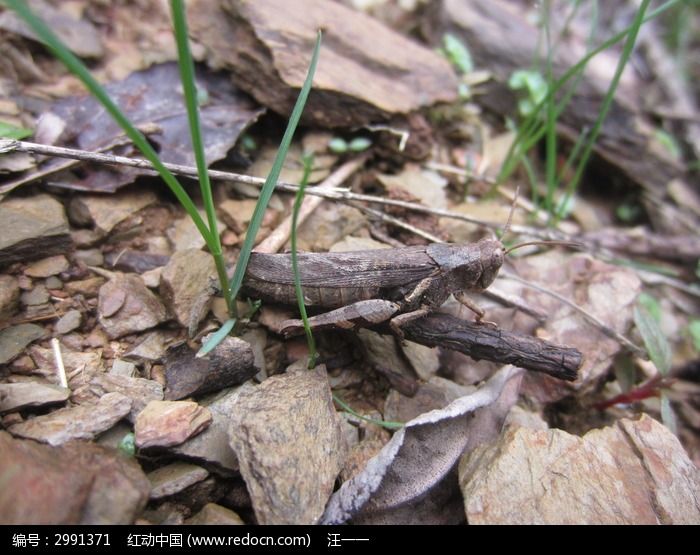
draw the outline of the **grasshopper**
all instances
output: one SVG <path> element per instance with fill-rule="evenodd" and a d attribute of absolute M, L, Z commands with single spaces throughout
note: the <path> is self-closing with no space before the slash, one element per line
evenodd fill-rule
<path fill-rule="evenodd" d="M 428 314 L 440 306 L 453 294 L 455 299 L 475 313 L 477 322 L 483 322 L 484 311 L 470 299 L 467 292 L 484 290 L 495 280 L 507 253 L 519 247 L 534 244 L 564 244 L 559 241 L 544 241 L 523 243 L 507 250 L 498 238 L 484 238 L 475 243 L 465 244 L 433 243 L 429 245 L 377 250 L 334 253 L 298 253 L 298 262 L 305 306 L 310 307 L 336 309 L 310 318 L 312 328 L 336 327 L 349 328 L 366 324 L 376 324 L 387 320 L 395 333 L 402 338 L 401 326 Z M 297 304 L 290 254 L 269 254 L 252 252 L 242 287 L 243 293 L 260 300 L 290 305 Z M 301 326 L 297 320 L 291 320 L 284 323 L 282 333 L 291 334 Z M 509 230 L 515 201 L 504 229 L 504 235 Z"/>
<path fill-rule="evenodd" d="M 493 282 L 504 260 L 506 250 L 499 240 L 485 238 L 474 244 L 459 245 L 435 243 L 423 246 L 336 253 L 302 253 L 297 256 L 305 306 L 310 307 L 341 309 L 323 320 L 330 321 L 336 315 L 338 323 L 347 322 L 346 314 L 355 310 L 365 322 L 379 323 L 373 314 L 389 315 L 391 328 L 401 337 L 400 326 L 429 313 L 444 303 L 451 294 L 460 302 L 476 313 L 479 322 L 485 314 L 466 294 L 466 290 L 483 290 Z M 294 305 L 296 301 L 290 254 L 266 254 L 253 252 L 251 256 L 241 291 L 250 296 L 265 301 Z M 369 299 L 382 302 L 368 303 Z"/>

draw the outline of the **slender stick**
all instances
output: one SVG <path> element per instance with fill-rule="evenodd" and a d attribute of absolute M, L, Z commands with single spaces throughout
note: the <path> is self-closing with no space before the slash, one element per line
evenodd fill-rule
<path fill-rule="evenodd" d="M 0 154 L 11 152 L 25 152 L 64 158 L 77 159 L 89 162 L 134 167 L 153 171 L 153 166 L 146 160 L 96 153 L 82 150 L 44 145 L 36 143 L 0 138 Z M 340 201 L 359 201 L 398 207 L 417 212 L 425 213 L 460 220 L 499 230 L 501 224 L 497 222 L 489 222 L 447 210 L 432 208 L 411 202 L 355 193 L 344 189 L 324 190 L 314 187 L 307 190 L 305 194 Z M 265 179 L 241 174 L 209 169 L 209 176 L 213 179 L 243 183 L 258 187 L 264 185 Z M 512 225 L 511 230 L 517 233 L 529 233 L 536 236 L 551 239 L 559 238 L 552 230 L 541 230 L 532 227 Z M 197 178 L 197 169 L 191 166 L 163 163 L 165 167 L 173 173 Z M 285 192 L 296 193 L 298 185 L 293 183 L 277 181 L 276 188 Z"/>

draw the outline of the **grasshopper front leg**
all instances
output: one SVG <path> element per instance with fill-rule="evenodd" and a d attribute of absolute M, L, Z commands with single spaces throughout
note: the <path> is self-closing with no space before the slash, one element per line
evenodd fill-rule
<path fill-rule="evenodd" d="M 496 323 L 489 321 L 483 319 L 485 315 L 485 311 L 481 307 L 476 304 L 474 300 L 469 297 L 466 291 L 461 291 L 454 294 L 455 299 L 461 304 L 476 314 L 475 321 L 478 324 L 487 324 L 492 326 L 497 327 Z"/>

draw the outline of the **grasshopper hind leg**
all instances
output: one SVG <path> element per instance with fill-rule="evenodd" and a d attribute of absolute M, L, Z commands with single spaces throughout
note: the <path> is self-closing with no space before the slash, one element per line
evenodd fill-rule
<path fill-rule="evenodd" d="M 431 309 L 426 305 L 422 305 L 420 308 L 410 312 L 401 314 L 391 319 L 389 323 L 390 327 L 395 334 L 401 341 L 403 343 L 405 343 L 405 338 L 401 327 L 410 322 L 425 316 L 431 313 Z"/>

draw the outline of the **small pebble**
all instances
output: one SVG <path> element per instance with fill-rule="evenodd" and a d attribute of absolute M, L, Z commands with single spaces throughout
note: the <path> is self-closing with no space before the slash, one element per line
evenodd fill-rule
<path fill-rule="evenodd" d="M 70 310 L 63 315 L 58 321 L 55 326 L 55 332 L 60 335 L 66 334 L 80 327 L 82 320 L 82 314 L 77 310 Z"/>

